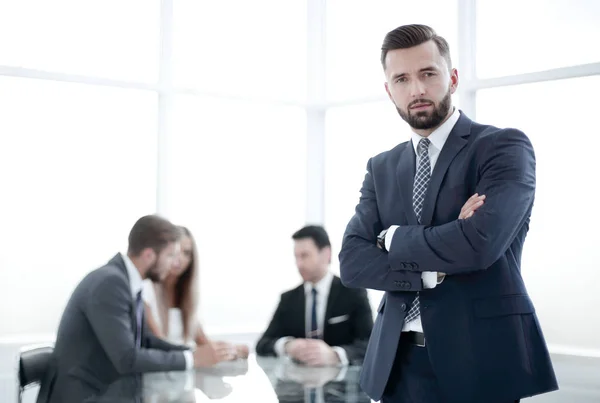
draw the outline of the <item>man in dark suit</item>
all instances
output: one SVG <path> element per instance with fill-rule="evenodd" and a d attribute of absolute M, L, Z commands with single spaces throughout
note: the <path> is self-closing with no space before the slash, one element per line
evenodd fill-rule
<path fill-rule="evenodd" d="M 61 320 L 49 369 L 42 383 L 37 403 L 52 403 L 81 402 L 87 397 L 101 394 L 106 387 L 121 376 L 145 372 L 186 370 L 196 366 L 211 366 L 230 352 L 217 349 L 210 345 L 199 346 L 193 353 L 183 346 L 172 345 L 154 336 L 147 328 L 143 315 L 143 302 L 141 298 L 142 280 L 147 277 L 153 281 L 161 281 L 167 274 L 177 255 L 180 232 L 171 222 L 154 215 L 141 217 L 133 227 L 129 236 L 128 254 L 117 254 L 104 266 L 88 274 L 75 289 L 66 307 Z"/>
<path fill-rule="evenodd" d="M 354 364 L 362 361 L 373 324 L 373 318 L 366 291 L 362 289 L 350 289 L 343 286 L 339 278 L 327 270 L 331 261 L 331 246 L 328 235 L 322 226 L 306 226 L 293 235 L 296 263 L 304 283 L 292 290 L 282 294 L 279 304 L 267 329 L 258 342 L 256 348 L 257 355 L 286 356 L 305 364 L 316 366 L 331 366 L 341 364 Z"/>
<path fill-rule="evenodd" d="M 458 74 L 451 64 L 447 42 L 426 25 L 401 26 L 388 33 L 383 43 L 381 59 L 386 77 L 386 90 L 401 116 L 413 129 L 412 139 L 374 157 L 369 160 L 358 206 L 346 229 L 340 254 L 341 278 L 345 285 L 386 291 L 380 305 L 361 375 L 361 387 L 375 400 L 397 403 L 419 402 L 506 403 L 557 389 L 557 383 L 542 332 L 520 273 L 520 259 L 529 224 L 535 192 L 535 156 L 530 140 L 521 131 L 478 124 L 452 107 L 451 96 L 458 86 Z"/>

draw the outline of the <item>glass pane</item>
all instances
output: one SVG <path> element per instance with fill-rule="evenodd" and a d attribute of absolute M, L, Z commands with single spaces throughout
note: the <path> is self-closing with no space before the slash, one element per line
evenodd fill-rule
<path fill-rule="evenodd" d="M 301 100 L 305 98 L 306 88 L 306 0 L 287 1 L 273 0 L 228 0 L 212 1 L 178 0 L 174 5 L 174 83 L 180 87 L 192 87 L 209 92 L 290 100 Z"/>
<path fill-rule="evenodd" d="M 0 245 L 0 279 L 4 292 L 0 294 L 2 333 L 37 332 L 55 332 L 64 306 L 74 286 L 84 275 L 107 261 L 118 251 L 126 251 L 128 232 L 136 219 L 155 210 L 156 188 L 156 97 L 155 93 L 29 79 L 0 77 L 0 107 L 3 116 L 0 122 L 0 183 L 4 196 L 0 198 Z M 36 295 L 34 299 L 21 299 L 22 294 Z"/>
<path fill-rule="evenodd" d="M 330 101 L 335 101 L 378 96 L 385 97 L 384 83 L 385 79 L 380 60 L 381 45 L 387 32 L 403 24 L 420 23 L 429 25 L 449 42 L 453 64 L 458 66 L 457 51 L 457 0 L 437 0 L 424 3 L 390 0 L 368 2 L 364 1 L 330 0 L 327 4 L 327 96 Z M 433 8 L 436 12 L 432 13 Z"/>
<path fill-rule="evenodd" d="M 360 189 L 365 175 L 367 162 L 372 157 L 410 139 L 410 129 L 400 117 L 390 101 L 331 108 L 326 114 L 325 196 L 325 210 L 326 226 L 331 238 L 333 253 L 336 258 L 332 260 L 332 270 L 339 274 L 339 261 L 336 257 L 339 253 L 345 228 L 353 214 L 360 195 Z M 378 291 L 369 290 L 373 308 L 376 308 L 382 293 Z"/>
<path fill-rule="evenodd" d="M 200 293 L 202 321 L 209 332 L 242 330 L 264 332 L 281 292 L 298 284 L 301 280 L 295 267 L 291 235 L 304 224 L 306 176 L 306 116 L 303 109 L 223 100 L 206 97 L 180 96 L 175 99 L 172 120 L 172 133 L 169 149 L 167 204 L 170 218 L 179 224 L 187 226 L 195 233 L 200 253 Z M 232 304 L 232 300 L 244 302 Z"/>
<path fill-rule="evenodd" d="M 579 318 L 572 312 L 586 312 L 591 306 L 600 306 L 600 294 L 592 290 L 600 262 L 597 229 L 600 225 L 600 217 L 595 211 L 600 192 L 597 185 L 599 169 L 594 153 L 600 149 L 600 140 L 592 118 L 597 112 L 597 95 L 600 91 L 600 76 L 481 90 L 478 95 L 477 108 L 479 121 L 501 127 L 515 127 L 525 132 L 530 138 L 535 148 L 537 164 L 537 191 L 530 229 L 523 255 L 523 275 L 534 302 L 549 343 L 587 348 L 600 349 L 600 315 L 585 315 L 585 321 Z M 581 291 L 569 297 L 567 304 L 564 298 L 555 298 L 565 290 L 566 269 L 568 273 L 569 289 Z"/>
<path fill-rule="evenodd" d="M 99 1 L 61 0 L 53 1 L 19 0 L 0 2 L 0 65 L 8 65 L 57 72 L 134 81 L 152 82 L 157 80 L 159 50 L 159 0 L 105 0 Z"/>
<path fill-rule="evenodd" d="M 486 78 L 539 71 L 585 63 L 600 62 L 600 46 L 596 46 L 600 39 L 600 2 L 593 0 L 532 0 L 526 1 L 509 0 L 501 2 L 477 1 L 477 73 L 480 78 Z"/>

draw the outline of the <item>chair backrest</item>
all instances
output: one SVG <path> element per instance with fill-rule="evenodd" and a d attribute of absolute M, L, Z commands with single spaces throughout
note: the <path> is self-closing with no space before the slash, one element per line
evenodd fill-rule
<path fill-rule="evenodd" d="M 41 382 L 42 379 L 47 370 L 54 347 L 51 345 L 37 345 L 35 346 L 27 346 L 21 349 L 19 354 L 18 375 L 19 384 L 21 389 L 33 383 Z"/>

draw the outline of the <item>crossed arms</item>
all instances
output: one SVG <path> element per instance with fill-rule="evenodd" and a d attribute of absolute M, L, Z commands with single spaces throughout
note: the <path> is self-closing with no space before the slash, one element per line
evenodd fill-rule
<path fill-rule="evenodd" d="M 480 175 L 476 188 L 477 193 L 486 196 L 485 204 L 474 214 L 438 226 L 402 225 L 395 230 L 388 254 L 376 247 L 376 235 L 384 229 L 380 219 L 373 180 L 371 159 L 367 166 L 368 172 L 363 183 L 360 201 L 353 216 L 348 225 L 339 257 L 341 278 L 345 285 L 351 287 L 362 287 L 388 291 L 418 291 L 422 290 L 421 272 L 436 271 L 452 275 L 487 269 L 504 254 L 528 218 L 535 194 L 535 158 L 533 148 L 528 138 L 518 130 L 508 129 L 496 132 L 488 141 L 487 148 L 482 150 L 483 155 L 478 166 Z M 410 284 L 410 288 L 398 289 L 399 283 Z"/>

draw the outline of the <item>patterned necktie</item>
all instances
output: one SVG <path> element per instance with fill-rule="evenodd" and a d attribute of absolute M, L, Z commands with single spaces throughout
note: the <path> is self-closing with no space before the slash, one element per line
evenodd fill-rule
<path fill-rule="evenodd" d="M 143 313 L 144 305 L 142 299 L 142 291 L 139 291 L 136 296 L 136 329 L 135 340 L 137 348 L 141 348 L 141 337 L 142 329 Z"/>
<path fill-rule="evenodd" d="M 431 174 L 431 168 L 429 154 L 429 150 L 430 140 L 426 138 L 422 138 L 417 146 L 418 160 L 418 168 L 415 176 L 413 188 L 413 208 L 419 223 L 421 223 L 421 216 L 423 205 Z M 408 323 L 420 316 L 419 294 L 417 293 L 409 311 L 406 316 L 405 323 Z"/>
<path fill-rule="evenodd" d="M 319 337 L 318 327 L 317 320 L 317 291 L 313 286 L 312 291 L 312 299 L 311 322 L 311 329 L 310 334 L 311 338 L 318 339 Z"/>

